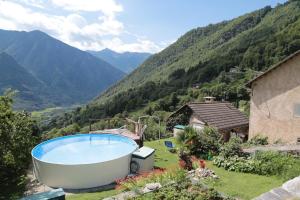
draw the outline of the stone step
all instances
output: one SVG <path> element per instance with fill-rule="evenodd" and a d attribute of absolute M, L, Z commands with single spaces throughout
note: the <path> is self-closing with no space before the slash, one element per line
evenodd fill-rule
<path fill-rule="evenodd" d="M 290 193 L 286 190 L 281 187 L 277 187 L 279 188 L 275 188 L 270 191 L 272 193 L 279 196 L 280 198 L 285 200 L 286 199 L 290 199 L 294 197 L 293 194 Z"/>
<path fill-rule="evenodd" d="M 271 192 L 266 192 L 268 193 L 265 193 L 255 198 L 255 200 L 284 200 L 282 199 L 277 195 Z"/>

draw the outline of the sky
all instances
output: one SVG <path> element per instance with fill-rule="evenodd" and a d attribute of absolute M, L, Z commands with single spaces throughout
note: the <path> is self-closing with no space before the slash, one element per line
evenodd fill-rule
<path fill-rule="evenodd" d="M 130 51 L 133 52 L 147 52 L 154 53 L 158 52 L 177 40 L 181 35 L 194 28 L 205 26 L 209 24 L 229 20 L 244 14 L 269 5 L 273 7 L 279 3 L 283 3 L 287 0 L 180 0 L 0 0 L 0 29 L 25 31 L 40 30 L 70 45 L 78 48 L 82 50 L 92 50 L 97 51 L 105 48 L 109 48 L 118 52 Z"/>

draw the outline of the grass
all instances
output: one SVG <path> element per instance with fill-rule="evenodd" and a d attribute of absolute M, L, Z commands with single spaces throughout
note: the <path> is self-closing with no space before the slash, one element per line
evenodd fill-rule
<path fill-rule="evenodd" d="M 66 200 L 98 200 L 111 196 L 115 195 L 123 191 L 115 190 L 106 190 L 108 191 L 97 192 L 85 193 L 72 195 L 68 195 L 66 196 Z"/>
<path fill-rule="evenodd" d="M 216 167 L 209 161 L 207 161 L 207 167 L 215 171 L 215 173 L 221 178 L 216 181 L 209 180 L 205 181 L 206 184 L 227 195 L 241 199 L 247 200 L 258 196 L 261 194 L 281 185 L 284 181 L 274 176 L 269 177 L 252 174 L 232 172 L 226 171 L 225 169 Z M 155 166 L 158 167 L 170 169 L 178 166 L 178 157 L 176 153 L 170 153 L 164 145 L 164 139 L 153 141 L 143 143 L 146 146 L 156 149 L 155 156 Z M 77 200 L 81 199 L 85 200 L 92 199 L 100 199 L 118 194 L 123 191 L 117 190 L 108 190 L 108 191 L 88 193 L 79 194 L 67 196 L 66 200 Z M 174 143 L 176 142 L 172 137 L 170 140 Z"/>
<path fill-rule="evenodd" d="M 147 142 L 145 142 L 144 145 L 152 148 L 156 150 L 155 153 L 155 165 L 156 167 L 167 168 L 173 168 L 177 166 L 178 162 L 178 158 L 177 153 L 170 153 L 164 145 L 164 142 L 166 139 L 160 139 L 162 140 L 158 140 Z M 175 139 L 173 138 L 169 138 L 171 139 L 167 139 L 167 140 L 172 141 L 175 145 Z"/>
<path fill-rule="evenodd" d="M 216 181 L 206 181 L 206 184 L 213 187 L 217 190 L 230 196 L 245 200 L 252 199 L 258 196 L 263 193 L 268 191 L 283 184 L 284 181 L 274 176 L 267 177 L 253 174 L 245 173 L 232 172 L 228 171 L 223 168 L 219 168 L 215 166 L 210 162 L 207 163 L 208 168 L 214 170 L 216 174 L 221 178 Z"/>
<path fill-rule="evenodd" d="M 152 148 L 156 149 L 155 156 L 155 165 L 156 167 L 167 168 L 172 168 L 177 166 L 178 160 L 177 153 L 173 154 L 168 151 L 164 145 L 164 140 L 158 140 L 154 141 L 144 142 L 144 145 Z M 102 199 L 106 197 L 113 196 L 123 191 L 120 190 L 106 190 L 108 191 L 96 192 L 86 193 L 70 195 L 66 196 L 66 200 L 79 200 Z M 169 139 L 174 142 L 173 138 Z"/>

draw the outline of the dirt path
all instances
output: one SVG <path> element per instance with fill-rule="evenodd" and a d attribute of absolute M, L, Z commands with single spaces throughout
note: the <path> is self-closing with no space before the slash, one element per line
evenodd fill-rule
<path fill-rule="evenodd" d="M 35 178 L 33 174 L 33 170 L 31 169 L 32 170 L 28 170 L 27 174 L 28 180 L 28 182 L 26 186 L 26 190 L 24 194 L 26 196 L 31 195 L 37 193 L 48 191 L 52 190 L 53 189 L 43 184 L 38 182 Z"/>

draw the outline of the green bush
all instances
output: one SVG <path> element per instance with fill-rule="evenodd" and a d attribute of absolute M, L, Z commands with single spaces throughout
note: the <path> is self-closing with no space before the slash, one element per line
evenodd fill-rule
<path fill-rule="evenodd" d="M 286 168 L 286 170 L 282 172 L 281 177 L 285 179 L 286 180 L 287 180 L 291 179 L 300 175 L 300 159 L 294 159 L 292 162 L 285 166 Z"/>
<path fill-rule="evenodd" d="M 266 136 L 259 135 L 255 135 L 254 137 L 250 139 L 248 143 L 251 145 L 267 145 L 268 143 L 268 137 Z"/>
<path fill-rule="evenodd" d="M 238 137 L 231 137 L 229 141 L 228 142 L 223 144 L 223 145 L 220 149 L 220 155 L 226 158 L 237 155 L 237 156 L 241 156 L 243 153 L 241 146 L 242 142 L 242 140 Z"/>
<path fill-rule="evenodd" d="M 39 141 L 38 132 L 36 127 L 36 123 L 31 119 L 30 114 L 23 112 L 19 112 L 13 111 L 12 106 L 13 102 L 12 97 L 13 93 L 8 92 L 6 96 L 0 96 L 0 178 L 1 182 L 0 187 L 0 199 L 19 199 L 20 196 L 22 196 L 26 183 L 26 171 L 31 161 L 31 155 L 30 153 L 35 144 Z"/>
<path fill-rule="evenodd" d="M 178 134 L 177 138 L 177 142 L 183 146 L 189 151 L 191 155 L 202 156 L 207 157 L 208 153 L 209 154 L 217 155 L 219 153 L 222 139 L 221 136 L 216 129 L 209 127 L 204 127 L 204 129 L 200 131 L 196 131 L 195 129 L 191 127 L 187 127 L 184 131 L 184 132 Z"/>
<path fill-rule="evenodd" d="M 293 156 L 277 152 L 271 151 L 261 151 L 254 154 L 253 159 L 257 161 L 260 161 L 260 164 L 256 171 L 257 174 L 266 175 L 277 175 L 281 176 L 289 170 L 289 166 L 294 165 L 295 159 Z"/>
<path fill-rule="evenodd" d="M 287 180 L 295 177 L 300 175 L 300 159 L 290 155 L 272 151 L 262 151 L 254 154 L 254 155 L 246 157 L 240 157 L 236 155 L 229 157 L 225 157 L 221 155 L 217 156 L 213 158 L 213 164 L 219 167 L 225 168 L 226 170 L 239 172 L 252 173 L 256 174 L 269 176 L 274 175 L 281 177 Z"/>
<path fill-rule="evenodd" d="M 214 157 L 213 162 L 213 164 L 219 167 L 222 167 L 229 171 L 241 172 L 250 173 L 255 173 L 255 166 L 257 165 L 254 160 L 250 159 L 250 157 L 240 157 L 236 155 L 235 156 L 227 158 L 225 158 L 222 156 L 218 156 Z"/>
<path fill-rule="evenodd" d="M 200 200 L 221 200 L 230 199 L 232 198 L 222 196 L 219 192 L 212 188 L 208 188 L 205 186 L 201 184 L 192 185 L 191 181 L 189 179 L 185 179 L 178 182 L 174 182 L 170 184 L 166 185 L 160 189 L 159 190 L 136 197 L 131 198 L 135 200 L 154 199 L 175 200 L 173 199 L 180 200 L 185 200 L 189 199 Z"/>
<path fill-rule="evenodd" d="M 45 140 L 46 140 L 58 137 L 69 135 L 76 133 L 78 133 L 80 131 L 80 127 L 79 125 L 75 123 L 76 124 L 67 125 L 69 126 L 59 129 L 55 128 L 50 131 L 42 136 L 44 141 Z"/>

